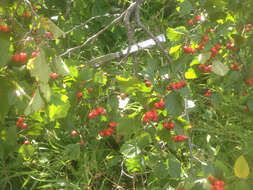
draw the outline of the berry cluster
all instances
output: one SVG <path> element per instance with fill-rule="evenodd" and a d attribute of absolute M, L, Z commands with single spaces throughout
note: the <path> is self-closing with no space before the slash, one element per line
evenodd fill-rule
<path fill-rule="evenodd" d="M 194 22 L 192 19 L 188 20 L 188 24 L 191 25 L 193 25 L 195 23 L 199 23 L 201 21 L 201 17 L 202 16 L 198 15 L 196 16 Z"/>
<path fill-rule="evenodd" d="M 19 117 L 17 123 L 16 121 L 16 126 L 21 128 L 22 129 L 26 128 L 28 125 L 28 124 L 24 122 L 24 117 Z"/>
<path fill-rule="evenodd" d="M 213 176 L 209 176 L 208 179 L 211 184 L 212 184 L 211 189 L 212 190 L 225 190 L 225 186 L 223 185 L 225 185 L 224 181 L 215 179 L 215 177 Z"/>
<path fill-rule="evenodd" d="M 145 83 L 146 87 L 150 87 L 151 85 L 150 79 L 149 81 L 148 79 L 144 78 Z"/>
<path fill-rule="evenodd" d="M 199 45 L 197 49 L 200 51 L 201 51 L 203 47 L 208 40 L 208 36 L 205 34 L 202 38 L 203 40 L 200 45 Z"/>
<path fill-rule="evenodd" d="M 253 78 L 250 78 L 245 81 L 248 86 L 251 86 L 253 83 Z"/>
<path fill-rule="evenodd" d="M 24 13 L 23 12 L 22 17 L 28 18 L 32 16 L 28 13 Z"/>
<path fill-rule="evenodd" d="M 174 123 L 173 122 L 167 123 L 169 122 L 164 122 L 163 125 L 166 129 L 170 130 L 174 128 Z"/>
<path fill-rule="evenodd" d="M 27 54 L 25 53 L 17 53 L 13 55 L 12 58 L 13 61 L 21 63 L 25 62 L 27 59 Z"/>
<path fill-rule="evenodd" d="M 187 138 L 187 137 L 182 135 L 178 135 L 173 138 L 174 142 L 182 142 L 188 139 Z"/>
<path fill-rule="evenodd" d="M 156 109 L 152 109 L 152 111 L 150 112 L 145 112 L 145 116 L 143 118 L 143 122 L 146 123 L 150 122 L 150 120 L 155 121 L 159 120 L 158 119 L 158 115 L 156 111 Z"/>
<path fill-rule="evenodd" d="M 212 94 L 211 90 L 208 90 L 205 94 L 204 96 L 208 97 L 211 96 L 211 92 Z"/>
<path fill-rule="evenodd" d="M 220 43 L 219 45 L 218 43 L 215 47 L 211 48 L 212 55 L 211 53 L 210 59 L 218 55 L 219 53 L 219 51 L 221 47 Z"/>
<path fill-rule="evenodd" d="M 199 67 L 200 70 L 202 70 L 202 72 L 211 72 L 212 70 L 212 65 L 205 66 L 207 65 L 204 64 L 200 64 Z"/>
<path fill-rule="evenodd" d="M 183 88 L 186 87 L 186 83 L 187 85 L 186 81 L 182 80 L 180 82 L 176 83 L 170 83 L 170 85 L 166 87 L 167 90 L 171 90 L 175 89 L 178 90 Z"/>
<path fill-rule="evenodd" d="M 92 119 L 99 115 L 104 115 L 105 113 L 104 108 L 102 107 L 98 107 L 98 109 L 97 110 L 93 110 L 89 113 L 88 117 L 91 119 Z"/>
<path fill-rule="evenodd" d="M 239 62 L 234 62 L 234 63 L 231 67 L 232 70 L 238 71 L 239 70 L 238 63 Z"/>
<path fill-rule="evenodd" d="M 102 137 L 106 136 L 104 135 L 111 136 L 114 131 L 115 133 L 115 129 L 117 126 L 118 125 L 114 122 L 110 122 L 109 126 L 110 128 L 109 129 L 105 129 L 105 130 L 99 132 L 99 135 Z"/>
<path fill-rule="evenodd" d="M 163 98 L 160 102 L 156 102 L 154 105 L 155 109 L 158 109 L 163 110 L 165 105 L 165 101 L 164 103 Z"/>
<path fill-rule="evenodd" d="M 190 48 L 192 47 L 184 46 L 183 49 L 185 54 L 195 53 L 196 51 L 197 50 Z"/>
<path fill-rule="evenodd" d="M 247 32 L 249 32 L 252 26 L 252 24 L 247 24 L 245 30 Z M 240 29 L 243 29 L 245 26 L 246 25 L 242 25 L 241 27 L 240 25 Z"/>
<path fill-rule="evenodd" d="M 10 30 L 7 25 L 1 25 L 0 23 L 0 31 L 7 33 L 10 31 Z"/>
<path fill-rule="evenodd" d="M 236 51 L 236 48 L 234 46 L 236 45 L 229 43 L 227 43 L 226 46 L 227 48 L 233 50 L 231 51 Z"/>

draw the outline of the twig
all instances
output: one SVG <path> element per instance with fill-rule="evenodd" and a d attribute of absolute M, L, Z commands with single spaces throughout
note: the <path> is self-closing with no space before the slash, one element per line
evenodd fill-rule
<path fill-rule="evenodd" d="M 60 57 L 65 55 L 71 52 L 72 51 L 79 49 L 83 47 L 88 44 L 91 40 L 94 40 L 105 31 L 113 25 L 119 22 L 123 17 L 126 13 L 126 11 L 124 11 L 120 16 L 115 19 L 108 25 L 98 32 L 92 36 L 90 37 L 84 42 L 82 44 L 75 47 L 69 49 L 60 55 Z"/>
<path fill-rule="evenodd" d="M 120 16 L 120 14 L 111 14 L 107 13 L 103 15 L 100 15 L 92 17 L 83 23 L 79 25 L 75 26 L 70 30 L 64 33 L 67 34 L 68 34 L 77 29 L 84 26 L 93 20 L 99 18 L 105 17 Z"/>
<path fill-rule="evenodd" d="M 137 5 L 135 13 L 136 13 L 136 20 L 138 25 L 153 39 L 161 50 L 168 61 L 170 63 L 172 62 L 170 58 L 167 54 L 167 53 L 159 41 L 153 34 L 152 32 L 147 29 L 145 25 L 141 22 L 140 17 L 140 4 L 144 2 L 146 0 L 137 0 Z"/>

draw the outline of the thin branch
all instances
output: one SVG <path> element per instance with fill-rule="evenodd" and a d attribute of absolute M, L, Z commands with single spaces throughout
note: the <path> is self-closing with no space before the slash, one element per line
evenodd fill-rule
<path fill-rule="evenodd" d="M 147 29 L 145 25 L 141 22 L 140 17 L 140 4 L 144 2 L 144 0 L 137 0 L 136 14 L 136 20 L 138 25 L 153 39 L 161 50 L 168 61 L 169 63 L 172 62 L 170 58 L 167 54 L 168 54 L 163 47 L 158 39 L 154 36 L 152 32 Z"/>
<path fill-rule="evenodd" d="M 124 11 L 120 16 L 115 19 L 108 25 L 98 32 L 92 36 L 90 37 L 84 42 L 82 44 L 75 47 L 69 49 L 60 55 L 60 57 L 65 55 L 71 52 L 72 51 L 79 49 L 83 47 L 89 43 L 90 41 L 94 40 L 105 31 L 113 25 L 119 22 L 123 17 L 126 13 L 126 11 Z"/>
<path fill-rule="evenodd" d="M 81 27 L 83 27 L 93 20 L 98 18 L 107 17 L 113 17 L 111 16 L 117 17 L 115 16 L 119 17 L 121 15 L 119 14 L 110 14 L 106 13 L 105 15 L 100 15 L 92 17 L 83 23 L 74 27 L 70 30 L 64 33 L 67 34 L 68 34 L 77 29 Z"/>

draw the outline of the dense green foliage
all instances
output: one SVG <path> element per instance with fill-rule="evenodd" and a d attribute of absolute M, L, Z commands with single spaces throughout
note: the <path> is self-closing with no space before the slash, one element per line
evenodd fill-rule
<path fill-rule="evenodd" d="M 225 183 L 226 190 L 250 190 L 253 185 L 253 112 L 253 27 L 253 0 L 138 0 L 133 2 L 126 0 L 0 0 L 0 187 L 5 190 L 61 189 L 72 190 L 92 189 L 96 190 L 119 189 L 141 189 L 160 190 L 164 189 L 205 190 L 223 190 L 209 177 L 213 175 L 218 182 Z M 142 50 L 124 57 L 96 64 L 89 61 L 97 57 L 123 50 L 134 43 L 153 38 L 152 35 L 166 34 L 166 42 L 152 48 Z"/>

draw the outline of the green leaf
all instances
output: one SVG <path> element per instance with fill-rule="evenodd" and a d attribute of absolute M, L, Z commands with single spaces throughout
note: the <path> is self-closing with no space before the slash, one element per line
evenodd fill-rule
<path fill-rule="evenodd" d="M 179 93 L 178 93 L 174 91 L 173 91 L 167 95 L 164 99 L 166 108 L 168 114 L 175 116 L 177 116 L 181 115 L 184 110 L 184 105 L 183 100 Z"/>
<path fill-rule="evenodd" d="M 89 81 L 93 79 L 95 72 L 95 70 L 91 68 L 88 68 L 83 70 L 79 73 L 78 78 L 78 80 L 81 81 Z"/>
<path fill-rule="evenodd" d="M 250 172 L 249 173 L 250 169 L 249 171 L 249 166 L 245 158 L 243 157 L 245 156 L 240 156 L 236 161 L 234 167 L 234 172 L 237 177 L 241 179 L 246 179 L 248 176 Z"/>
<path fill-rule="evenodd" d="M 154 169 L 154 173 L 156 177 L 157 176 L 159 179 L 163 179 L 168 177 L 169 173 L 169 169 L 165 163 L 159 162 L 161 163 L 158 163 Z"/>
<path fill-rule="evenodd" d="M 141 124 L 139 120 L 132 118 L 127 117 L 129 116 L 124 116 L 126 117 L 121 118 L 119 122 L 118 123 L 118 127 L 116 128 L 117 134 L 122 135 L 129 136 L 134 133 L 138 131 L 138 129 L 140 129 Z"/>
<path fill-rule="evenodd" d="M 139 147 L 138 147 L 136 142 L 134 141 L 129 141 L 131 142 L 127 142 L 123 144 L 120 150 L 121 153 L 127 158 L 134 158 L 136 156 L 141 153 L 141 151 Z"/>
<path fill-rule="evenodd" d="M 187 31 L 184 26 L 180 26 L 174 29 L 175 28 L 172 28 L 168 27 L 166 33 L 167 38 L 171 41 L 179 41 L 185 34 L 186 32 L 187 34 Z"/>
<path fill-rule="evenodd" d="M 181 173 L 181 167 L 180 163 L 176 160 L 169 160 L 169 173 L 172 178 L 176 178 L 180 177 Z"/>
<path fill-rule="evenodd" d="M 105 76 L 104 75 L 102 72 L 96 72 L 94 76 L 94 81 L 95 83 L 99 83 L 105 85 L 107 81 L 107 77 Z"/>
<path fill-rule="evenodd" d="M 67 160 L 78 160 L 80 156 L 80 145 L 78 144 L 70 144 L 66 146 L 64 151 L 63 153 Z"/>
<path fill-rule="evenodd" d="M 131 158 L 126 159 L 125 162 L 126 167 L 129 172 L 135 172 L 142 171 L 142 167 L 141 160 L 137 155 L 137 157 Z"/>
<path fill-rule="evenodd" d="M 180 5 L 180 13 L 184 15 L 190 13 L 192 10 L 192 3 L 188 0 L 184 0 Z"/>
<path fill-rule="evenodd" d="M 4 118 L 5 116 L 8 112 L 10 107 L 9 102 L 9 97 L 10 99 L 9 95 L 10 93 L 14 93 L 14 89 L 15 89 L 13 84 L 12 84 L 8 78 L 2 77 L 0 75 L 0 103 L 1 107 L 0 112 L 0 123 Z"/>
<path fill-rule="evenodd" d="M 142 147 L 140 148 L 147 146 L 145 145 L 149 145 L 152 141 L 151 136 L 149 133 L 144 133 L 136 137 L 136 141 L 139 147 Z"/>
<path fill-rule="evenodd" d="M 5 36 L 0 34 L 0 56 L 1 54 L 0 59 L 0 68 L 5 65 L 7 64 L 9 57 L 8 59 L 9 47 L 10 44 L 8 38 Z"/>
<path fill-rule="evenodd" d="M 39 87 L 42 94 L 44 98 L 48 101 L 50 101 L 51 94 L 50 85 L 49 87 L 48 83 L 45 83 L 41 82 L 40 84 L 39 82 Z"/>
<path fill-rule="evenodd" d="M 42 82 L 47 83 L 50 77 L 51 70 L 50 69 L 46 61 L 45 54 L 43 50 L 44 49 L 40 49 L 40 53 L 34 58 L 30 59 L 27 64 L 27 69 L 30 70 L 31 76 L 35 77 L 37 81 L 38 81 Z"/>
<path fill-rule="evenodd" d="M 193 68 L 189 68 L 185 74 L 185 78 L 188 79 L 196 79 L 197 77 L 197 76 Z"/>
<path fill-rule="evenodd" d="M 55 119 L 62 118 L 66 117 L 69 109 L 70 108 L 70 104 L 68 100 L 68 97 L 64 95 L 60 96 L 52 96 L 51 99 L 52 104 L 49 107 L 49 117 L 51 121 L 54 121 Z"/>
<path fill-rule="evenodd" d="M 207 61 L 210 57 L 211 56 L 211 52 L 205 52 L 198 55 L 198 60 L 201 65 L 202 62 L 202 64 L 207 62 Z"/>
<path fill-rule="evenodd" d="M 125 78 L 118 76 L 116 76 L 117 81 L 119 86 L 121 90 L 122 91 L 126 93 L 130 92 L 131 91 L 139 90 L 141 86 L 140 82 L 139 82 L 138 78 Z"/>
<path fill-rule="evenodd" d="M 26 115 L 32 114 L 30 113 L 35 112 L 41 109 L 43 104 L 43 101 L 41 97 L 38 89 L 37 89 L 34 94 L 34 95 L 31 99 L 29 104 L 25 110 L 24 113 Z"/>
<path fill-rule="evenodd" d="M 41 18 L 41 21 L 43 22 L 41 22 L 44 28 L 48 31 L 52 32 L 54 38 L 56 39 L 62 36 L 65 38 L 65 32 L 64 32 L 56 25 L 48 18 Z"/>
<path fill-rule="evenodd" d="M 247 105 L 250 111 L 253 111 L 253 99 L 250 99 L 247 101 Z"/>
<path fill-rule="evenodd" d="M 213 62 L 212 67 L 212 71 L 216 74 L 221 76 L 225 76 L 228 72 L 229 70 L 228 66 L 221 63 L 220 61 L 216 60 L 214 61 Z"/>
<path fill-rule="evenodd" d="M 252 186 L 251 186 L 246 182 L 248 181 L 236 181 L 236 182 L 232 184 L 231 189 L 233 188 L 233 190 L 252 190 Z"/>
<path fill-rule="evenodd" d="M 23 143 L 19 149 L 19 153 L 21 154 L 24 159 L 28 159 L 33 156 L 33 155 L 35 151 L 34 147 L 31 145 L 24 145 Z"/>
<path fill-rule="evenodd" d="M 64 62 L 62 58 L 58 56 L 56 56 L 55 59 L 54 65 L 56 69 L 56 73 L 57 73 L 63 76 L 68 75 L 70 72 L 67 66 Z"/>

